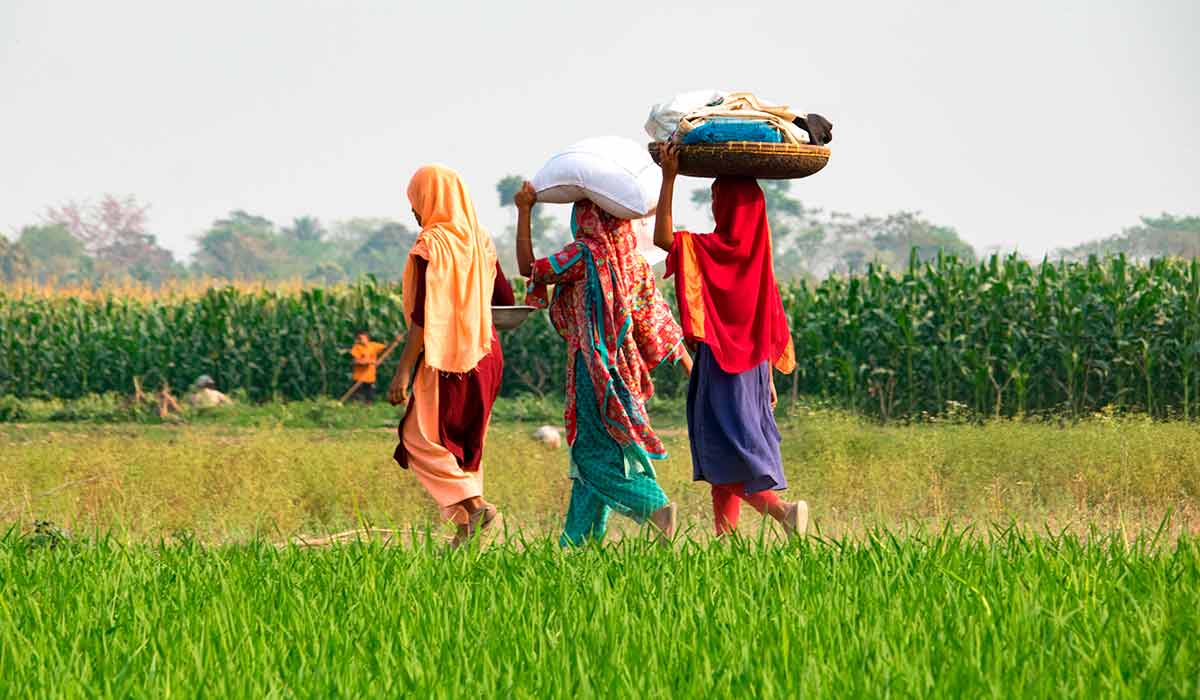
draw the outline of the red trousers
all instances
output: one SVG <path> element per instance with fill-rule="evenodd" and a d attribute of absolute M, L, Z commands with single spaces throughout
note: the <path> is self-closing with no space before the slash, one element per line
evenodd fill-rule
<path fill-rule="evenodd" d="M 744 482 L 726 484 L 711 484 L 713 507 L 717 536 L 735 531 L 739 515 L 741 502 L 743 499 L 761 514 L 766 514 L 771 507 L 775 506 L 780 502 L 776 492 L 768 490 L 747 495 L 744 491 Z"/>

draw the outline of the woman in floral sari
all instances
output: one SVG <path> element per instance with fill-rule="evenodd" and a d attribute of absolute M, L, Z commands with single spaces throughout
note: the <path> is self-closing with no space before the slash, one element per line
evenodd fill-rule
<path fill-rule="evenodd" d="M 567 342 L 566 423 L 570 457 L 571 497 L 561 542 L 564 547 L 604 538 L 609 514 L 614 510 L 641 523 L 649 521 L 658 528 L 660 541 L 669 542 L 676 527 L 676 509 L 657 484 L 652 462 L 666 457 L 666 450 L 651 426 L 644 402 L 654 394 L 650 371 L 664 361 L 680 362 L 690 372 L 691 360 L 682 344 L 682 334 L 654 283 L 653 270 L 637 250 L 631 222 L 614 217 L 587 200 L 574 205 L 572 223 L 576 240 L 551 257 L 534 260 L 529 216 L 537 197 L 531 185 L 527 182 L 514 198 L 518 210 L 517 255 L 520 272 L 532 281 L 528 303 L 549 308 L 554 327 Z M 546 298 L 546 285 L 554 285 L 553 301 Z"/>

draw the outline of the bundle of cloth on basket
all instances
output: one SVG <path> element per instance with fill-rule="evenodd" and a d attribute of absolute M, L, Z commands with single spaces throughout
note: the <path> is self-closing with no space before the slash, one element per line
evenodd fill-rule
<path fill-rule="evenodd" d="M 677 95 L 653 106 L 645 126 L 646 131 L 655 142 L 673 141 L 685 144 L 747 142 L 825 145 L 832 141 L 832 123 L 820 114 L 795 112 L 787 105 L 761 99 L 747 91 L 725 92 L 702 90 Z"/>

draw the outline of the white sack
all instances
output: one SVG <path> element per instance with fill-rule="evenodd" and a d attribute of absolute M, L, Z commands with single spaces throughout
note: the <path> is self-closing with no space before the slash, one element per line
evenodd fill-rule
<path fill-rule="evenodd" d="M 597 137 L 583 140 L 564 149 L 550 158 L 534 177 L 531 183 L 538 194 L 538 202 L 571 203 L 588 198 L 609 213 L 622 219 L 639 219 L 654 212 L 661 184 L 661 170 L 652 160 L 645 146 L 621 137 Z"/>

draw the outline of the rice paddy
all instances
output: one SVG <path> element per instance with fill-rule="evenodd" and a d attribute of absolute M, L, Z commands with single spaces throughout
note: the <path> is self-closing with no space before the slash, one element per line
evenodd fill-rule
<path fill-rule="evenodd" d="M 489 441 L 488 496 L 507 511 L 509 530 L 489 547 L 447 552 L 431 505 L 413 478 L 390 462 L 392 408 L 336 409 L 320 404 L 267 405 L 193 417 L 181 425 L 75 422 L 0 425 L 0 697 L 858 697 L 1195 697 L 1200 690 L 1199 436 L 1192 425 L 1107 416 L 1069 424 L 998 421 L 975 424 L 882 425 L 841 413 L 798 409 L 781 419 L 791 496 L 813 504 L 814 536 L 790 543 L 748 511 L 737 539 L 713 540 L 707 490 L 693 483 L 678 406 L 659 403 L 655 418 L 674 456 L 658 469 L 666 491 L 681 505 L 684 527 L 671 550 L 655 547 L 627 524 L 603 546 L 563 553 L 554 542 L 566 502 L 565 453 L 532 441 L 532 427 L 553 420 L 554 405 L 505 400 Z M 395 535 L 337 538 L 329 547 L 298 546 L 316 536 L 370 527 Z"/>
<path fill-rule="evenodd" d="M 1119 538 L 1036 537 L 1013 530 L 989 533 L 875 532 L 860 540 L 812 540 L 781 546 L 749 541 L 680 544 L 670 552 L 631 537 L 608 547 L 563 554 L 548 540 L 447 553 L 439 547 L 387 548 L 372 544 L 309 550 L 254 543 L 221 547 L 122 545 L 108 539 L 86 545 L 31 548 L 10 536 L 0 544 L 0 673 L 10 696 L 37 697 L 698 697 L 869 696 L 972 697 L 1195 696 L 1200 678 L 1200 563 L 1195 540 L 1125 542 Z"/>

